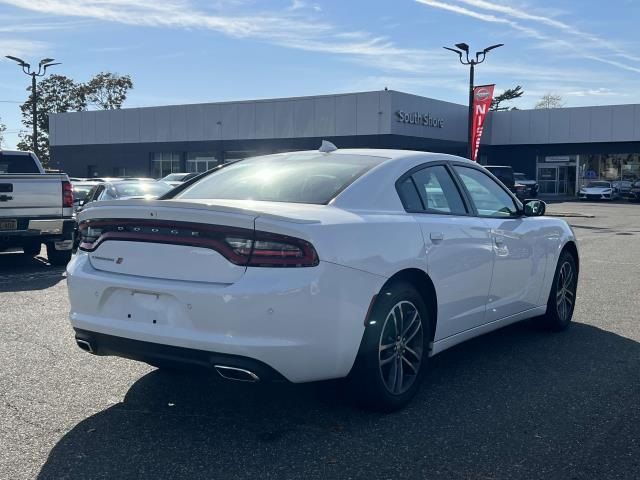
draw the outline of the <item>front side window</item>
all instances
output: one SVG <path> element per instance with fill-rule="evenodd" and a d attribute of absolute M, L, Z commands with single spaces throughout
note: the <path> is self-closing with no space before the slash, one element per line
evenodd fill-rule
<path fill-rule="evenodd" d="M 517 215 L 518 210 L 515 203 L 511 197 L 502 187 L 486 174 L 481 171 L 474 168 L 459 166 L 454 166 L 455 170 L 468 191 L 471 198 L 476 207 L 479 216 L 492 217 L 509 217 Z"/>
<path fill-rule="evenodd" d="M 338 154 L 328 155 L 315 153 L 295 153 L 252 158 L 230 164 L 208 175 L 177 195 L 176 198 L 193 199 L 226 199 L 321 204 L 326 204 L 345 188 L 370 169 L 383 162 L 387 158 L 360 155 Z"/>
<path fill-rule="evenodd" d="M 463 201 L 457 188 L 446 168 L 444 166 L 438 165 L 420 170 L 412 175 L 415 184 L 417 188 L 425 208 L 425 211 L 435 213 L 459 214 L 462 215 L 466 214 L 466 210 Z"/>

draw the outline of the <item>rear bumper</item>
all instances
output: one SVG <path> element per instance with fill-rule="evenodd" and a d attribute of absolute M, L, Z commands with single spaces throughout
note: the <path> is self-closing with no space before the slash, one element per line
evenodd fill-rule
<path fill-rule="evenodd" d="M 77 329 L 75 329 L 75 335 L 76 341 L 86 342 L 91 348 L 93 354 L 103 356 L 117 356 L 147 363 L 157 366 L 171 366 L 187 368 L 213 370 L 215 365 L 220 365 L 237 368 L 252 372 L 262 381 L 287 381 L 284 377 L 272 368 L 260 361 L 242 356 L 217 353 L 201 350 L 160 344 L 136 340 Z"/>
<path fill-rule="evenodd" d="M 73 239 L 76 223 L 75 219 L 32 219 L 31 218 L 17 218 L 18 230 L 0 231 L 0 244 L 11 246 L 16 245 L 21 245 L 27 242 L 37 241 L 42 243 L 51 241 L 55 242 L 69 241 Z M 70 249 L 72 245 L 68 242 L 68 248 L 60 248 L 63 249 Z"/>
<path fill-rule="evenodd" d="M 364 319 L 371 300 L 385 282 L 386 278 L 322 261 L 317 267 L 301 268 L 250 268 L 233 284 L 221 284 L 149 278 L 107 272 L 94 269 L 84 252 L 79 252 L 67 266 L 67 280 L 71 308 L 70 317 L 73 327 L 87 335 L 104 335 L 164 346 L 240 357 L 261 362 L 293 383 L 344 377 L 348 374 L 355 360 L 364 330 Z M 143 360 L 148 357 L 135 349 L 143 344 L 127 344 L 127 350 L 106 347 L 103 354 Z M 195 363 L 204 364 L 209 360 L 196 359 Z M 98 338 L 98 353 L 102 349 Z M 185 356 L 176 350 L 177 357 Z"/>

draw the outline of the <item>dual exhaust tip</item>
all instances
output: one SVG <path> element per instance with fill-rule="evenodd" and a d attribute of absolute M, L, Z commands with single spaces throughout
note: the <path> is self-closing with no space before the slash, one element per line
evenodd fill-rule
<path fill-rule="evenodd" d="M 217 364 L 213 367 L 222 378 L 229 380 L 254 383 L 260 380 L 258 376 L 254 372 L 241 368 Z M 79 348 L 89 353 L 94 354 L 95 350 L 90 342 L 84 339 L 76 338 L 76 342 Z"/>

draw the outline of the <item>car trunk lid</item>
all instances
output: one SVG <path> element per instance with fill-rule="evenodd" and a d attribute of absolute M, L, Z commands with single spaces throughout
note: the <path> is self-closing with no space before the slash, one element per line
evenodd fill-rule
<path fill-rule="evenodd" d="M 79 217 L 84 238 L 96 239 L 95 243 L 82 243 L 80 248 L 87 249 L 91 265 L 99 271 L 164 279 L 230 284 L 240 279 L 246 270 L 240 259 L 234 257 L 233 250 L 224 239 L 228 237 L 251 236 L 254 228 L 255 215 L 251 214 L 215 209 L 210 206 L 184 204 L 179 206 L 144 200 L 102 202 L 84 210 Z"/>

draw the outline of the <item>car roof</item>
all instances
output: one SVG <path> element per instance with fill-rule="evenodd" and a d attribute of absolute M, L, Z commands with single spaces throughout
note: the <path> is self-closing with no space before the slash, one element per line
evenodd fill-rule
<path fill-rule="evenodd" d="M 334 155 L 343 155 L 345 154 L 378 157 L 389 160 L 414 159 L 419 156 L 424 162 L 432 161 L 453 160 L 467 162 L 476 165 L 480 165 L 477 163 L 465 158 L 453 155 L 441 153 L 412 150 L 390 149 L 356 148 L 340 148 L 324 154 L 329 156 Z M 270 157 L 283 156 L 293 154 L 322 153 L 317 150 L 307 150 L 305 151 L 293 151 L 255 156 L 258 157 Z M 253 157 L 246 157 L 248 159 Z"/>

